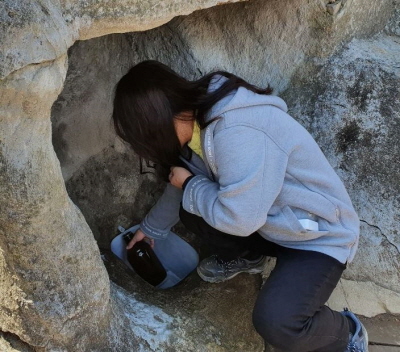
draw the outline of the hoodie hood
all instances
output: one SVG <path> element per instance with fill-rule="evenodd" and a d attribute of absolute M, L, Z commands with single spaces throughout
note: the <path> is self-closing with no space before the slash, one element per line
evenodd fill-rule
<path fill-rule="evenodd" d="M 270 105 L 276 107 L 285 112 L 288 110 L 285 102 L 279 97 L 272 95 L 265 95 L 257 94 L 243 87 L 240 87 L 233 91 L 216 103 L 207 114 L 207 120 L 217 117 L 228 111 L 245 107 L 261 105 Z M 229 79 L 224 76 L 217 74 L 211 80 L 207 91 L 210 93 L 216 90 L 224 84 Z"/>

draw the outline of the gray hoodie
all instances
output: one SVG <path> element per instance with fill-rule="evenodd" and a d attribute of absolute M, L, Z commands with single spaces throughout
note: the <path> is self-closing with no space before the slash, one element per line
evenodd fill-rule
<path fill-rule="evenodd" d="M 141 223 L 141 229 L 148 236 L 154 238 L 166 238 L 170 229 L 179 219 L 178 213 L 181 200 L 184 210 L 202 217 L 211 226 L 223 232 L 237 236 L 247 236 L 256 231 L 265 239 L 290 248 L 316 251 L 327 254 L 343 263 L 349 262 L 353 259 L 359 240 L 359 220 L 343 184 L 310 134 L 288 114 L 285 102 L 277 96 L 256 94 L 244 88 L 240 87 L 214 105 L 207 116 L 207 120 L 220 117 L 201 132 L 201 138 L 204 161 L 194 153 L 191 160 L 186 162 L 195 175 L 188 183 L 184 192 L 168 184 L 163 195 Z M 210 83 L 209 92 L 217 89 L 227 78 L 215 75 Z M 318 223 L 318 230 L 306 230 L 303 221 L 308 219 Z"/>

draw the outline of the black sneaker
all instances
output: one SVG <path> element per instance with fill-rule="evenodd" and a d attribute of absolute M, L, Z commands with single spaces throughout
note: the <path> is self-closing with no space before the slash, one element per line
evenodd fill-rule
<path fill-rule="evenodd" d="M 262 256 L 254 260 L 248 260 L 240 257 L 229 261 L 225 261 L 218 257 L 217 255 L 213 255 L 201 261 L 201 262 L 197 268 L 197 271 L 200 277 L 205 281 L 213 283 L 225 281 L 230 279 L 243 272 L 251 274 L 255 274 L 263 272 L 266 257 Z"/>
<path fill-rule="evenodd" d="M 364 326 L 356 316 L 346 308 L 341 313 L 345 316 L 351 318 L 354 322 L 356 326 L 356 331 L 354 335 L 350 333 L 349 344 L 344 352 L 368 352 L 368 335 L 366 330 Z"/>

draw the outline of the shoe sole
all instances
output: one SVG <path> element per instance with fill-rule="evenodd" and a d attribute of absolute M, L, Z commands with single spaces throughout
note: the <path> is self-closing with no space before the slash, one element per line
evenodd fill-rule
<path fill-rule="evenodd" d="M 201 279 L 204 281 L 211 283 L 216 283 L 226 281 L 231 279 L 241 273 L 256 274 L 262 273 L 264 269 L 256 268 L 250 269 L 245 271 L 241 271 L 233 274 L 229 276 L 222 279 L 217 278 L 213 277 L 208 277 L 202 274 L 198 266 L 197 268 L 197 272 Z"/>
<path fill-rule="evenodd" d="M 369 347 L 368 349 L 369 340 L 367 331 L 364 326 L 363 324 L 362 326 L 362 330 L 365 337 L 366 344 L 366 348 L 365 352 L 369 352 Z"/>

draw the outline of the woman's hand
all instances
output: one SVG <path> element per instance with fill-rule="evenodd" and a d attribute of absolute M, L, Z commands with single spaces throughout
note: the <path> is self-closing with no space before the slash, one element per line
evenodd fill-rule
<path fill-rule="evenodd" d="M 135 233 L 134 237 L 131 239 L 126 248 L 127 248 L 127 250 L 131 249 L 135 244 L 137 242 L 144 240 L 144 239 L 150 244 L 151 248 L 154 248 L 154 239 L 147 237 L 145 235 L 139 228 Z"/>
<path fill-rule="evenodd" d="M 169 180 L 173 186 L 174 186 L 181 189 L 184 182 L 188 177 L 193 175 L 189 171 L 184 168 L 180 167 L 171 167 L 171 171 L 169 175 Z"/>

